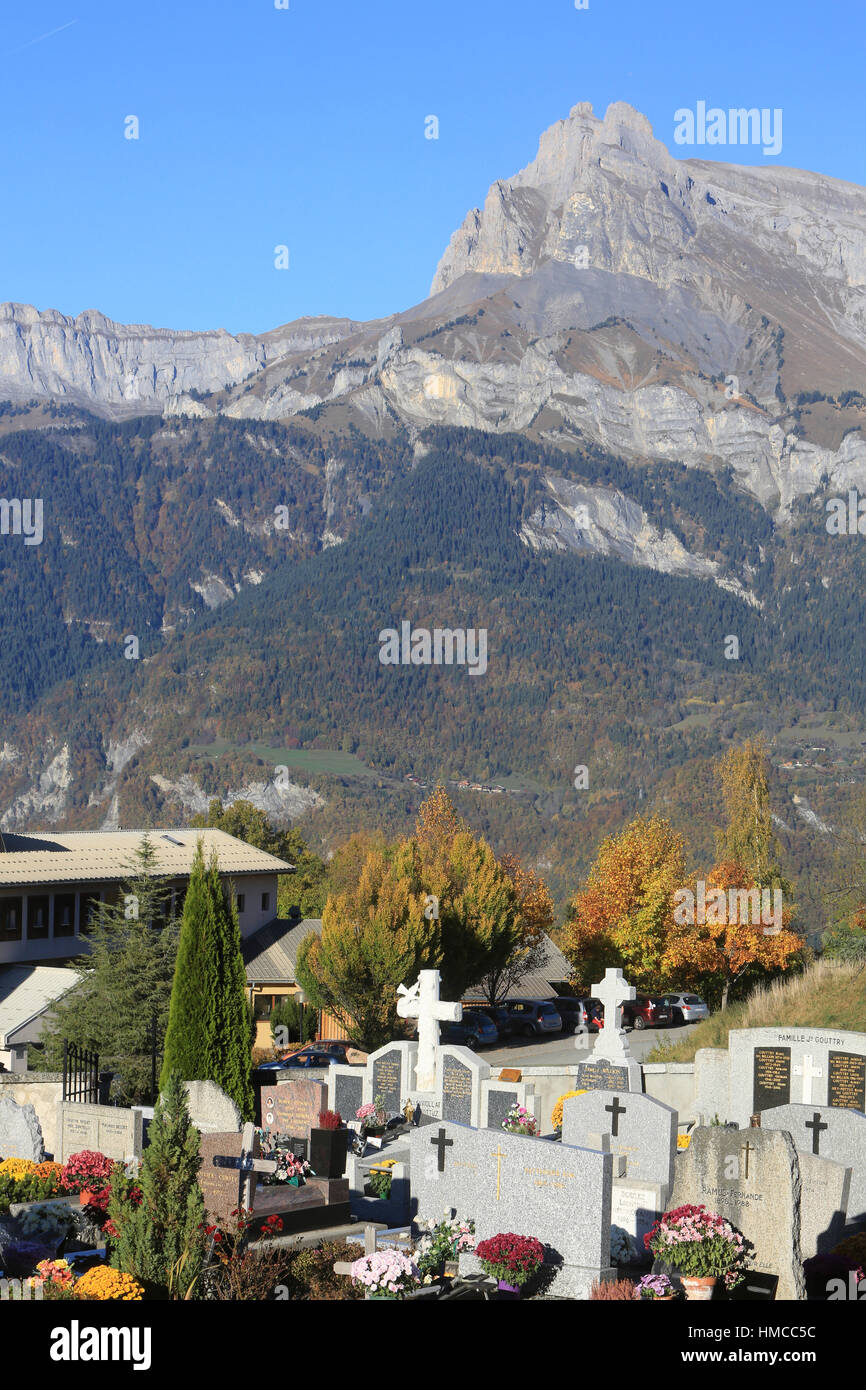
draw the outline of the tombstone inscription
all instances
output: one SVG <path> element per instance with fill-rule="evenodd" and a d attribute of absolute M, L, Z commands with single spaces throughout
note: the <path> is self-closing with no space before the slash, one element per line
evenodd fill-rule
<path fill-rule="evenodd" d="M 261 1093 L 262 1127 L 266 1132 L 283 1134 L 309 1141 L 311 1128 L 318 1126 L 318 1113 L 328 1108 L 327 1083 L 305 1079 L 264 1086 Z"/>
<path fill-rule="evenodd" d="M 754 1052 L 753 1073 L 753 1097 L 752 1108 L 755 1113 L 775 1105 L 787 1104 L 790 1099 L 791 1053 L 790 1047 L 757 1047 Z"/>
<path fill-rule="evenodd" d="M 853 1109 L 862 1112 L 866 1111 L 866 1056 L 830 1050 L 828 1064 L 828 1104 L 832 1107 Z"/>
<path fill-rule="evenodd" d="M 457 1057 L 446 1054 L 441 1063 L 442 1118 L 464 1124 L 472 1124 L 472 1105 L 473 1079 L 471 1069 Z"/>
<path fill-rule="evenodd" d="M 399 1051 L 393 1049 L 374 1059 L 372 1067 L 372 1087 L 374 1096 L 382 1095 L 385 1111 L 389 1114 L 399 1111 L 402 1105 L 402 1058 Z"/>

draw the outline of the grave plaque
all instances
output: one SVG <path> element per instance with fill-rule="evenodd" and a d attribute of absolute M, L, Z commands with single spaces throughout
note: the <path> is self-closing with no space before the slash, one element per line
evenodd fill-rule
<path fill-rule="evenodd" d="M 472 1101 L 473 1081 L 471 1069 L 454 1056 L 446 1054 L 442 1060 L 441 1090 L 442 1094 L 442 1118 L 463 1124 L 472 1124 Z"/>
<path fill-rule="evenodd" d="M 627 1066 L 618 1066 L 604 1061 L 580 1063 L 577 1069 L 577 1088 L 589 1090 L 616 1090 L 623 1091 L 629 1089 L 629 1074 Z"/>
<path fill-rule="evenodd" d="M 331 1108 L 341 1115 L 343 1121 L 354 1119 L 363 1102 L 363 1084 L 364 1076 L 363 1069 L 357 1068 L 351 1073 L 335 1067 L 331 1091 Z"/>
<path fill-rule="evenodd" d="M 487 1101 L 487 1127 L 494 1129 L 500 1129 L 508 1114 L 510 1107 L 519 1101 L 518 1091 L 505 1089 L 497 1090 L 490 1088 L 488 1092 Z"/>
<path fill-rule="evenodd" d="M 280 1083 L 274 1086 L 264 1086 L 261 1093 L 262 1127 L 266 1132 L 275 1133 L 309 1139 L 310 1129 L 318 1125 L 318 1114 L 328 1108 L 327 1085 L 323 1082 L 308 1079 Z"/>
<path fill-rule="evenodd" d="M 400 1111 L 403 1103 L 402 1086 L 403 1061 L 402 1053 L 395 1048 L 384 1052 L 374 1059 L 372 1066 L 372 1084 L 373 1098 L 382 1095 L 386 1113 L 391 1114 Z"/>
<path fill-rule="evenodd" d="M 758 1112 L 781 1105 L 790 1103 L 791 1066 L 791 1047 L 756 1047 L 754 1053 L 753 1086 L 753 1096 L 752 1111 Z"/>
<path fill-rule="evenodd" d="M 831 1107 L 855 1109 L 862 1112 L 866 1110 L 866 1058 L 862 1055 L 829 1051 L 828 1103 Z"/>
<path fill-rule="evenodd" d="M 200 1138 L 201 1165 L 198 1175 L 208 1219 L 215 1224 L 226 1224 L 230 1219 L 231 1213 L 243 1205 L 251 1206 L 255 1187 L 255 1176 L 240 1169 L 214 1165 L 214 1157 L 240 1160 L 245 1155 L 254 1160 L 259 1156 L 258 1136 L 253 1134 L 251 1146 L 246 1148 L 244 1132 L 204 1132 Z"/>

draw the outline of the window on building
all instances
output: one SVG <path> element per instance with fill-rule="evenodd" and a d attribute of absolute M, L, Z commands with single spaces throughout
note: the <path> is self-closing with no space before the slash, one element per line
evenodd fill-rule
<path fill-rule="evenodd" d="M 243 913 L 245 909 L 245 894 L 237 894 L 237 908 L 239 914 Z"/>
<path fill-rule="evenodd" d="M 79 925 L 79 935 L 86 935 L 91 931 L 97 919 L 101 899 L 99 893 L 82 893 L 80 900 Z"/>
<path fill-rule="evenodd" d="M 18 897 L 11 897 L 0 900 L 0 941 L 20 941 L 22 937 L 22 899 Z"/>
<path fill-rule="evenodd" d="M 261 894 L 261 907 L 262 911 L 268 910 L 270 906 L 270 895 L 267 891 Z"/>
<path fill-rule="evenodd" d="M 75 933 L 75 894 L 56 894 L 54 900 L 54 937 L 73 937 Z"/>
<path fill-rule="evenodd" d="M 47 939 L 49 930 L 49 897 L 45 895 L 28 895 L 27 902 L 27 940 Z"/>
<path fill-rule="evenodd" d="M 272 995 L 261 994 L 254 996 L 254 1017 L 257 1019 L 266 1019 L 270 1017 L 275 1004 L 275 997 Z"/>

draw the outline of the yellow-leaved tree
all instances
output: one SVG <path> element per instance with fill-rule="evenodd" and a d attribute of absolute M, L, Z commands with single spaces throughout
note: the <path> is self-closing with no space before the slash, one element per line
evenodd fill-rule
<path fill-rule="evenodd" d="M 584 886 L 570 902 L 561 945 L 573 969 L 573 984 L 577 992 L 588 994 L 607 967 L 622 967 L 628 981 L 641 991 L 663 988 L 662 976 L 668 936 L 673 922 L 673 893 L 685 883 L 684 841 L 664 817 L 638 817 L 618 833 L 603 840 Z"/>

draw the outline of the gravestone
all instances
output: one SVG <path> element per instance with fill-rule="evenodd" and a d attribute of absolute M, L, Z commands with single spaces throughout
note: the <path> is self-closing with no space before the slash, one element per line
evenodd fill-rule
<path fill-rule="evenodd" d="M 600 1000 L 604 1007 L 604 1023 L 596 1037 L 591 1060 L 579 1063 L 577 1070 L 577 1088 L 588 1090 L 599 1089 L 641 1092 L 642 1088 L 642 1074 L 640 1064 L 632 1057 L 628 1040 L 622 1026 L 622 1002 L 634 1000 L 636 993 L 635 988 L 626 982 L 622 970 L 607 968 L 603 981 L 592 984 L 592 995 Z M 585 1036 L 578 1034 L 574 1044 L 579 1049 L 585 1046 Z"/>
<path fill-rule="evenodd" d="M 267 1132 L 302 1139 L 309 1143 L 311 1127 L 318 1127 L 318 1114 L 328 1108 L 328 1088 L 327 1083 L 310 1079 L 301 1079 L 263 1087 L 261 1094 L 262 1128 Z"/>
<path fill-rule="evenodd" d="M 813 1105 L 785 1105 L 762 1111 L 760 1128 L 786 1131 L 790 1133 L 796 1148 L 801 1152 L 825 1158 L 851 1171 L 847 1211 L 849 1221 L 866 1221 L 866 1114 L 846 1108 L 817 1107 Z"/>
<path fill-rule="evenodd" d="M 0 1099 L 0 1159 L 15 1158 L 30 1160 L 38 1163 L 44 1161 L 45 1151 L 41 1126 L 34 1106 L 30 1104 L 20 1105 L 10 1098 Z"/>
<path fill-rule="evenodd" d="M 240 1131 L 242 1124 L 241 1113 L 236 1103 L 216 1083 L 209 1081 L 193 1080 L 184 1082 L 191 1121 L 200 1132 L 227 1132 L 233 1130 Z"/>
<path fill-rule="evenodd" d="M 493 1129 L 501 1129 L 511 1107 L 516 1104 L 523 1106 L 535 1116 L 537 1124 L 540 1123 L 540 1110 L 541 1098 L 535 1095 L 533 1083 L 509 1082 L 500 1079 L 483 1081 L 481 1095 L 481 1126 Z"/>
<path fill-rule="evenodd" d="M 416 1044 L 412 1042 L 391 1042 L 369 1056 L 366 1067 L 365 1102 L 372 1102 L 378 1094 L 382 1096 L 385 1109 L 389 1115 L 400 1112 L 409 1097 L 414 1096 Z"/>
<path fill-rule="evenodd" d="M 744 1127 L 752 1114 L 790 1104 L 801 1104 L 859 1111 L 866 1111 L 866 1035 L 846 1030 L 767 1027 L 731 1030 L 728 1041 L 729 1069 L 727 1115 L 723 1116 Z"/>
<path fill-rule="evenodd" d="M 328 1082 L 329 1092 L 329 1108 L 339 1114 L 344 1122 L 355 1120 L 357 1110 L 363 1105 L 364 1077 L 364 1069 L 360 1067 L 350 1067 L 346 1065 L 332 1065 L 329 1070 Z"/>
<path fill-rule="evenodd" d="M 830 1253 L 844 1236 L 849 1200 L 851 1170 L 829 1160 L 800 1151 L 797 1156 L 802 1180 L 800 1211 L 801 1220 L 800 1241 L 801 1256 L 804 1260 L 819 1254 Z"/>
<path fill-rule="evenodd" d="M 59 1102 L 59 1161 L 64 1162 L 72 1155 L 86 1149 L 97 1151 L 114 1160 L 125 1163 L 142 1157 L 144 1142 L 144 1118 L 140 1108 L 133 1109 L 63 1101 Z"/>
<path fill-rule="evenodd" d="M 534 1236 L 544 1244 L 552 1278 L 548 1291 L 562 1297 L 587 1297 L 593 1279 L 614 1277 L 610 1258 L 611 1155 L 593 1151 L 442 1121 L 410 1133 L 412 1213 L 416 1219 L 438 1218 L 450 1207 L 462 1218 L 474 1220 L 479 1241 L 504 1231 Z M 475 1256 L 460 1256 L 461 1273 L 481 1268 Z"/>
<path fill-rule="evenodd" d="M 481 1101 L 482 1083 L 489 1081 L 490 1067 L 467 1047 L 447 1045 L 439 1048 L 438 1071 L 440 1098 L 440 1117 L 457 1123 L 478 1127 L 481 1122 Z"/>
<path fill-rule="evenodd" d="M 672 1187 L 677 1149 L 677 1111 L 641 1092 L 611 1092 L 592 1090 L 582 1095 L 568 1097 L 563 1105 L 562 1143 L 587 1147 L 590 1135 L 609 1134 L 611 1152 L 626 1157 L 625 1177 L 632 1183 L 650 1183 L 659 1185 L 667 1195 Z"/>
<path fill-rule="evenodd" d="M 754 1245 L 753 1269 L 778 1277 L 777 1298 L 786 1300 L 806 1297 L 800 1247 L 801 1207 L 801 1176 L 794 1144 L 786 1133 L 759 1128 L 740 1130 L 698 1127 L 692 1131 L 690 1146 L 677 1158 L 674 1186 L 668 1205 L 669 1210 L 685 1204 L 703 1205 L 724 1217 Z"/>
<path fill-rule="evenodd" d="M 214 1163 L 214 1158 L 233 1158 L 241 1162 L 260 1159 L 259 1139 L 252 1126 L 245 1126 L 243 1131 L 205 1132 L 200 1135 L 201 1164 L 198 1177 L 208 1219 L 211 1224 L 224 1225 L 231 1221 L 231 1213 L 239 1208 L 254 1209 L 256 1180 L 250 1169 L 219 1166 Z"/>
<path fill-rule="evenodd" d="M 667 1204 L 665 1190 L 658 1184 L 637 1183 L 624 1179 L 614 1178 L 612 1186 L 611 1225 L 625 1231 L 634 1239 L 639 1255 L 645 1254 L 644 1237 L 664 1211 Z"/>

